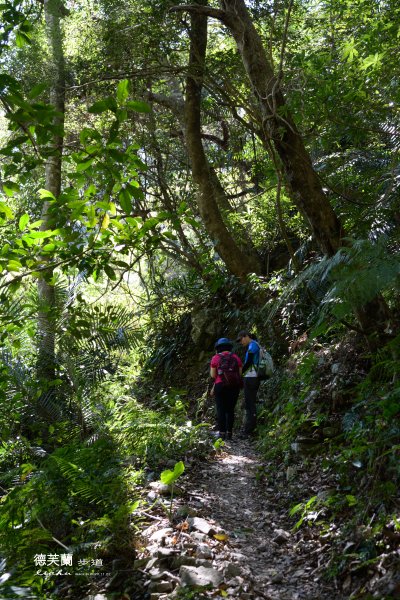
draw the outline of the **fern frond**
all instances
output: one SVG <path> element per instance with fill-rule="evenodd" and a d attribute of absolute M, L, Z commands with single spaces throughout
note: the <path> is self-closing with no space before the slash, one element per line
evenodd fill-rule
<path fill-rule="evenodd" d="M 341 318 L 353 309 L 361 307 L 370 301 L 383 291 L 395 287 L 399 287 L 400 279 L 400 260 L 392 253 L 388 238 L 381 237 L 375 242 L 368 240 L 353 240 L 351 246 L 342 248 L 332 257 L 325 257 L 315 264 L 311 265 L 286 285 L 280 297 L 272 306 L 267 316 L 271 320 L 276 314 L 300 289 L 305 287 L 314 301 L 318 302 L 321 310 Z"/>

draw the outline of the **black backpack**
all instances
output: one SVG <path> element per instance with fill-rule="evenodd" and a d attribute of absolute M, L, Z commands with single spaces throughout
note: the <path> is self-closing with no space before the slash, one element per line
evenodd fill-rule
<path fill-rule="evenodd" d="M 217 373 L 221 378 L 223 387 L 232 388 L 242 388 L 242 377 L 240 376 L 238 363 L 236 359 L 233 355 L 233 353 L 226 354 L 222 353 L 219 353 L 220 360 L 217 369 Z"/>

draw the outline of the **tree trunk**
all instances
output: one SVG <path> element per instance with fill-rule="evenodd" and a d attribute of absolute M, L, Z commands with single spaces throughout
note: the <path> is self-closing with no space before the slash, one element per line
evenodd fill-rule
<path fill-rule="evenodd" d="M 54 125 L 60 130 L 53 137 L 50 148 L 50 153 L 45 166 L 45 186 L 57 199 L 61 190 L 61 172 L 62 160 L 65 99 L 64 70 L 64 59 L 62 43 L 62 36 L 60 23 L 61 9 L 61 2 L 57 0 L 44 0 L 44 10 L 46 25 L 46 37 L 49 50 L 50 102 L 59 114 L 54 119 Z M 50 267 L 46 272 L 45 278 L 39 279 L 38 284 L 39 307 L 38 314 L 38 341 L 39 347 L 38 351 L 37 370 L 38 376 L 47 380 L 55 379 L 55 289 L 53 284 L 49 282 L 53 273 Z M 43 205 L 41 216 L 42 221 L 41 230 L 48 230 L 51 226 L 49 210 L 50 204 L 46 200 Z"/>
<path fill-rule="evenodd" d="M 343 229 L 324 192 L 320 181 L 313 167 L 302 138 L 285 104 L 279 81 L 274 72 L 273 67 L 268 60 L 262 41 L 256 30 L 243 0 L 221 0 L 221 4 L 225 16 L 224 23 L 230 30 L 235 40 L 253 91 L 259 105 L 262 117 L 262 130 L 268 141 L 272 142 L 283 165 L 286 180 L 292 192 L 291 197 L 300 211 L 309 221 L 314 237 L 324 254 L 329 256 L 334 254 L 342 244 Z"/>
<path fill-rule="evenodd" d="M 185 121 L 186 138 L 194 181 L 199 190 L 197 199 L 200 215 L 218 253 L 231 273 L 243 280 L 252 272 L 261 273 L 261 263 L 254 251 L 253 256 L 238 245 L 224 223 L 218 204 L 218 199 L 222 188 L 217 189 L 215 182 L 216 175 L 212 173 L 206 157 L 201 137 L 201 96 L 207 40 L 207 16 L 200 14 L 192 14 L 191 19 L 189 73 L 186 84 Z"/>

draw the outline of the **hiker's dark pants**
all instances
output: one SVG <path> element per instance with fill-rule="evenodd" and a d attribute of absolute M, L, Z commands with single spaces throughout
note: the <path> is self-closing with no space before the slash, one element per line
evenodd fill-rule
<path fill-rule="evenodd" d="M 257 393 L 260 385 L 260 381 L 258 377 L 244 377 L 244 392 L 245 414 L 245 421 L 244 432 L 248 434 L 252 433 L 256 427 L 256 403 Z"/>
<path fill-rule="evenodd" d="M 217 424 L 219 432 L 232 432 L 234 421 L 234 413 L 240 389 L 234 389 L 223 386 L 223 384 L 219 383 L 215 385 L 214 390 L 217 415 Z"/>

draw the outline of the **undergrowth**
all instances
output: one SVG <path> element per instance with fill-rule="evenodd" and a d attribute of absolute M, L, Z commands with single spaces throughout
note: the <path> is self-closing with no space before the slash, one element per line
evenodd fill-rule
<path fill-rule="evenodd" d="M 2 496 L 0 506 L 0 552 L 9 567 L 0 581 L 1 596 L 17 597 L 18 588 L 40 600 L 63 597 L 66 587 L 86 589 L 106 572 L 110 579 L 114 559 L 122 557 L 131 564 L 135 556 L 135 535 L 141 522 L 141 495 L 147 469 L 161 470 L 169 459 L 184 459 L 193 451 L 199 456 L 209 450 L 204 427 L 194 425 L 188 420 L 182 394 L 172 390 L 159 394 L 158 401 L 162 403 L 163 411 L 144 407 L 135 397 L 135 384 L 128 366 L 111 379 L 101 382 L 85 403 L 83 413 L 86 419 L 84 431 L 59 421 L 49 427 L 49 433 L 44 441 L 40 435 L 27 437 L 22 434 L 12 436 L 0 446 L 0 483 Z M 72 564 L 60 565 L 61 560 L 72 560 Z"/>
<path fill-rule="evenodd" d="M 353 343 L 346 345 L 343 339 L 335 346 L 330 339 L 329 346 L 314 342 L 290 359 L 283 368 L 267 383 L 263 407 L 260 412 L 259 427 L 259 447 L 266 458 L 284 466 L 315 464 L 320 471 L 330 476 L 333 487 L 310 496 L 298 497 L 300 488 L 296 487 L 297 501 L 290 509 L 294 528 L 309 527 L 319 530 L 323 538 L 331 539 L 335 552 L 329 567 L 328 577 L 345 576 L 350 572 L 359 574 L 370 566 L 393 554 L 399 543 L 400 521 L 398 494 L 400 479 L 400 382 L 397 375 L 398 336 L 375 356 L 367 373 L 360 365 L 366 365 Z"/>

